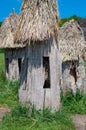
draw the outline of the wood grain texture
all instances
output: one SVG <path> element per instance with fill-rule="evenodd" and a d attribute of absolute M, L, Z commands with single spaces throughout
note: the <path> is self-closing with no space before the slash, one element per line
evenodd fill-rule
<path fill-rule="evenodd" d="M 12 80 L 19 80 L 20 78 L 19 72 L 19 68 L 18 59 L 21 59 L 21 62 L 24 58 L 27 59 L 26 56 L 27 58 L 26 53 L 26 48 L 21 48 L 19 49 L 5 49 L 5 72 L 7 79 Z M 21 65 L 21 67 L 23 63 L 22 61 Z"/>
<path fill-rule="evenodd" d="M 29 103 L 29 101 L 32 105 L 36 106 L 37 109 L 49 108 L 53 111 L 58 110 L 60 107 L 60 83 L 59 85 L 60 79 L 60 75 L 61 77 L 60 70 L 61 66 L 59 58 L 59 52 L 58 50 L 56 41 L 52 39 L 48 39 L 50 40 L 45 41 L 40 44 L 41 43 L 35 44 L 30 44 L 30 46 L 28 48 L 28 70 L 27 75 L 24 75 L 25 68 L 23 71 L 22 78 L 20 78 L 20 83 L 19 96 L 19 100 L 23 103 Z M 45 80 L 45 74 L 43 66 L 43 58 L 44 56 L 49 57 L 50 63 L 50 81 L 51 87 L 46 89 L 43 88 Z M 26 90 L 23 90 L 24 83 L 26 78 L 27 78 Z"/>

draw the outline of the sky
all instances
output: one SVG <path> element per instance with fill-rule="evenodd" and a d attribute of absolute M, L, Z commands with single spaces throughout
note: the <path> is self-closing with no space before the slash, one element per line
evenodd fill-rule
<path fill-rule="evenodd" d="M 63 18 L 65 17 L 69 17 L 73 15 L 81 16 L 82 17 L 86 17 L 86 0 L 58 0 L 59 10 L 59 16 Z"/>
<path fill-rule="evenodd" d="M 60 18 L 71 17 L 69 16 L 75 15 L 83 17 L 86 17 L 86 0 L 58 0 L 59 15 Z M 22 0 L 0 0 L 0 21 L 2 21 L 7 17 L 8 17 L 11 12 L 12 12 L 12 8 L 16 9 L 15 10 L 18 14 L 20 13 L 20 9 Z"/>

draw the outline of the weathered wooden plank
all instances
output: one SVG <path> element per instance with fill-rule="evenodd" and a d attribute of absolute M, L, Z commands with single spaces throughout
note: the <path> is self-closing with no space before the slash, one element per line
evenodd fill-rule
<path fill-rule="evenodd" d="M 26 48 L 22 48 L 20 49 L 5 49 L 5 69 L 6 77 L 10 80 L 19 80 L 20 77 L 19 72 L 20 74 L 19 69 L 20 71 L 19 67 L 20 67 L 18 62 L 20 58 L 21 60 L 24 59 L 26 57 L 27 60 L 27 49 Z M 7 61 L 8 59 L 8 63 Z"/>
<path fill-rule="evenodd" d="M 41 109 L 49 107 L 52 111 L 58 110 L 60 106 L 60 75 L 61 77 L 60 70 L 61 68 L 60 63 L 57 62 L 61 60 L 58 60 L 59 58 L 57 46 L 55 41 L 54 41 L 50 39 L 49 41 L 46 41 L 44 43 L 30 44 L 30 46 L 28 48 L 28 64 L 27 79 L 27 83 L 26 90 L 23 90 L 24 83 L 25 77 L 24 72 L 25 70 L 22 71 L 24 76 L 23 76 L 19 79 L 21 80 L 20 83 L 21 83 L 20 85 L 19 94 L 19 98 L 21 102 L 31 102 L 32 104 L 32 105 L 36 106 L 37 109 Z M 43 66 L 43 58 L 44 56 L 47 57 L 45 56 L 49 57 L 50 63 L 50 81 L 51 85 L 49 89 L 45 89 L 43 88 L 45 80 L 45 74 Z M 51 43 L 50 41 L 51 40 Z"/>

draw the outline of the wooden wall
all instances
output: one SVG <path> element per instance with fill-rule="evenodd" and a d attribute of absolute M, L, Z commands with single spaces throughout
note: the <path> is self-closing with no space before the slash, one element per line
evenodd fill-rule
<path fill-rule="evenodd" d="M 80 62 L 81 57 L 79 60 L 75 61 L 73 61 L 74 63 L 74 67 L 72 68 L 75 68 L 75 72 L 72 71 L 72 73 L 71 73 L 72 61 L 68 61 L 62 63 L 62 78 L 63 82 L 62 85 L 62 89 L 64 92 L 65 93 L 69 91 L 71 91 L 75 94 L 78 88 L 80 91 L 84 91 L 85 87 L 85 83 L 86 79 L 85 80 L 86 75 L 85 77 L 85 71 L 84 62 L 82 62 L 84 61 Z"/>
<path fill-rule="evenodd" d="M 19 98 L 20 102 L 25 103 L 30 103 L 35 106 L 36 106 L 37 109 L 49 108 L 53 111 L 58 110 L 60 107 L 60 82 L 61 76 L 60 72 L 61 68 L 61 64 L 59 58 L 59 53 L 57 45 L 55 41 L 55 40 L 50 39 L 50 40 L 39 43 L 31 43 L 31 44 L 28 48 L 27 55 L 28 53 L 27 59 L 24 63 L 22 67 L 22 70 L 20 78 Z M 50 88 L 43 88 L 45 80 L 45 74 L 43 66 L 43 57 L 49 57 L 50 69 Z M 28 59 L 28 63 L 27 61 Z"/>
<path fill-rule="evenodd" d="M 18 59 L 21 59 L 21 61 L 25 58 L 26 52 L 26 48 L 22 48 L 24 49 L 5 49 L 5 69 L 6 77 L 10 80 L 18 80 L 20 76 L 19 75 L 19 66 Z M 22 66 L 22 61 L 21 64 Z"/>

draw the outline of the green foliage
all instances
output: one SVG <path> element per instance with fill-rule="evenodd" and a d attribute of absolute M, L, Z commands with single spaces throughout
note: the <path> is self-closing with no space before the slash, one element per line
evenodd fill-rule
<path fill-rule="evenodd" d="M 0 22 L 0 27 L 2 24 L 2 22 Z"/>
<path fill-rule="evenodd" d="M 11 113 L 7 114 L 3 119 L 3 121 L 0 126 L 0 130 L 21 130 L 19 129 L 24 130 L 75 130 L 75 128 L 71 118 L 70 115 L 62 111 L 61 111 L 54 113 L 50 113 L 52 112 L 48 109 L 47 109 L 43 111 L 35 111 L 37 110 L 33 108 L 33 110 L 31 116 L 29 116 L 30 114 L 27 108 L 23 106 L 19 105 L 13 109 Z"/>
<path fill-rule="evenodd" d="M 60 27 L 63 26 L 64 23 L 68 22 L 73 19 L 76 21 L 79 19 L 80 19 L 82 18 L 75 15 L 74 15 L 68 18 L 64 18 L 60 20 L 59 25 Z"/>
<path fill-rule="evenodd" d="M 86 95 L 82 94 L 78 89 L 76 95 L 71 94 L 73 93 L 69 93 L 65 96 L 62 96 L 62 109 L 65 109 L 63 110 L 69 112 L 67 113 L 80 114 L 86 114 Z"/>
<path fill-rule="evenodd" d="M 2 49 L 0 49 L 0 53 L 4 53 L 4 50 Z"/>
<path fill-rule="evenodd" d="M 2 49 L 0 49 L 0 75 L 4 70 L 4 52 L 3 54 L 4 50 Z"/>
<path fill-rule="evenodd" d="M 3 73 L 1 74 L 0 75 L 0 105 L 6 106 L 13 107 L 18 104 L 18 82 L 16 82 L 8 81 L 5 77 Z"/>

